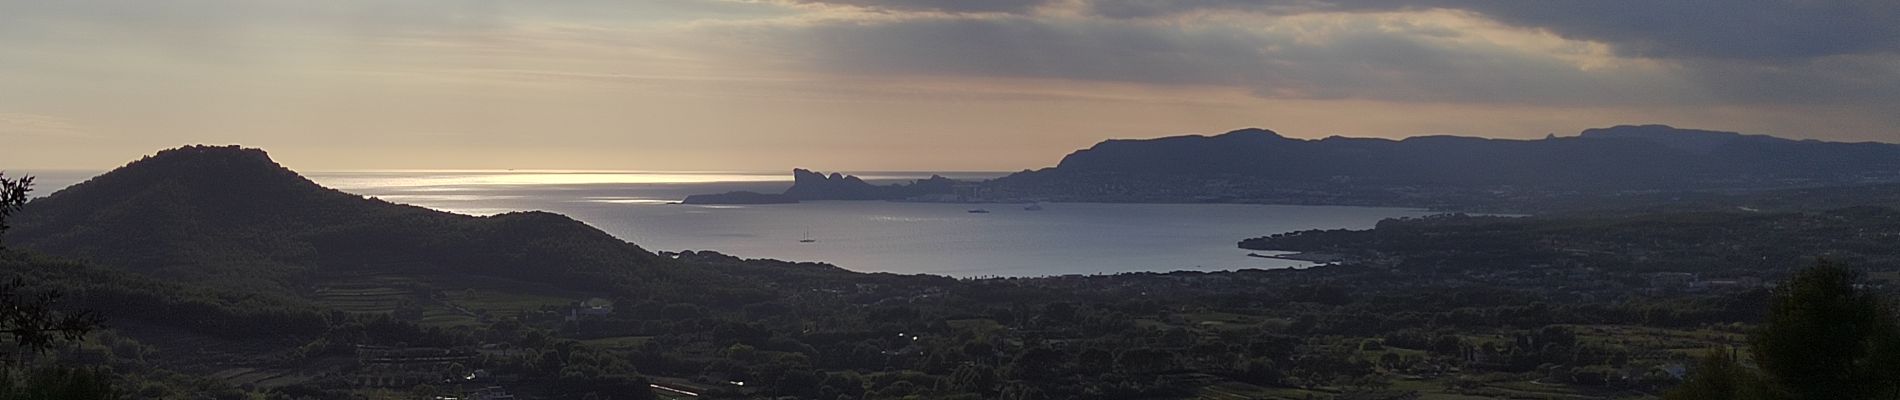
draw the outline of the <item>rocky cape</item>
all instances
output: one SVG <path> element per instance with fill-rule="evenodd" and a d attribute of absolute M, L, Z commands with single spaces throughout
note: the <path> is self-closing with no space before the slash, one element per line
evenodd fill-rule
<path fill-rule="evenodd" d="M 689 196 L 683 200 L 683 204 L 781 204 L 817 200 L 893 200 L 956 201 L 957 189 L 963 182 L 935 175 L 929 178 L 905 183 L 885 185 L 872 184 L 858 177 L 834 172 L 829 175 L 805 169 L 793 169 L 794 185 L 781 193 L 775 194 L 746 191 L 737 191 L 715 194 L 702 194 Z"/>

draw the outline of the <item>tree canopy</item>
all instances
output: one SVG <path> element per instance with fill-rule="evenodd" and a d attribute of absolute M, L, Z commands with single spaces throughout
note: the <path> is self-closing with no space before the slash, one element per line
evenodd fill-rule
<path fill-rule="evenodd" d="M 1900 397 L 1900 329 L 1896 329 L 1896 316 L 1890 304 L 1863 285 L 1861 273 L 1838 263 L 1824 260 L 1795 274 L 1773 290 L 1765 319 L 1750 337 L 1749 347 L 1759 372 L 1747 368 L 1731 354 L 1715 351 L 1700 364 L 1695 376 L 1668 394 L 1668 399 L 1867 399 Z"/>

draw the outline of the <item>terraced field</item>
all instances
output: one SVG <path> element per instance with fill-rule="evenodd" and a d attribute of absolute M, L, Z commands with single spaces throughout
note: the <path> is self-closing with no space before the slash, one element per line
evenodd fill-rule
<path fill-rule="evenodd" d="M 315 301 L 321 305 L 342 311 L 360 313 L 390 313 L 406 300 L 414 303 L 416 297 L 412 290 L 395 287 L 349 285 L 326 287 L 318 290 Z"/>
<path fill-rule="evenodd" d="M 481 324 L 479 318 L 465 314 L 453 309 L 443 306 L 432 306 L 426 308 L 421 319 L 416 322 L 422 325 L 432 327 L 475 327 Z"/>

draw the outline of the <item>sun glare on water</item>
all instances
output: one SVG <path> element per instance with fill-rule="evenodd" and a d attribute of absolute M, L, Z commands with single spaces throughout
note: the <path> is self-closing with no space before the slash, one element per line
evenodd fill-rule
<path fill-rule="evenodd" d="M 452 190 L 456 188 L 474 188 L 498 186 L 588 185 L 605 184 L 684 184 L 726 182 L 765 182 L 788 181 L 790 176 L 783 174 L 714 172 L 673 172 L 615 171 L 538 171 L 367 171 L 337 172 L 313 175 L 313 179 L 328 186 L 346 190 L 370 188 L 402 188 L 411 189 L 438 188 Z"/>

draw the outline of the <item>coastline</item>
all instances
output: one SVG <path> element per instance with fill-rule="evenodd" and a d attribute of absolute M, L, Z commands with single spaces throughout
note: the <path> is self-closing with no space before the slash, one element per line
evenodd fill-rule
<path fill-rule="evenodd" d="M 1246 255 L 1249 257 L 1284 260 L 1308 262 L 1318 264 L 1339 263 L 1344 261 L 1345 257 L 1339 254 L 1315 252 L 1294 252 L 1283 254 L 1262 254 L 1251 252 Z"/>

